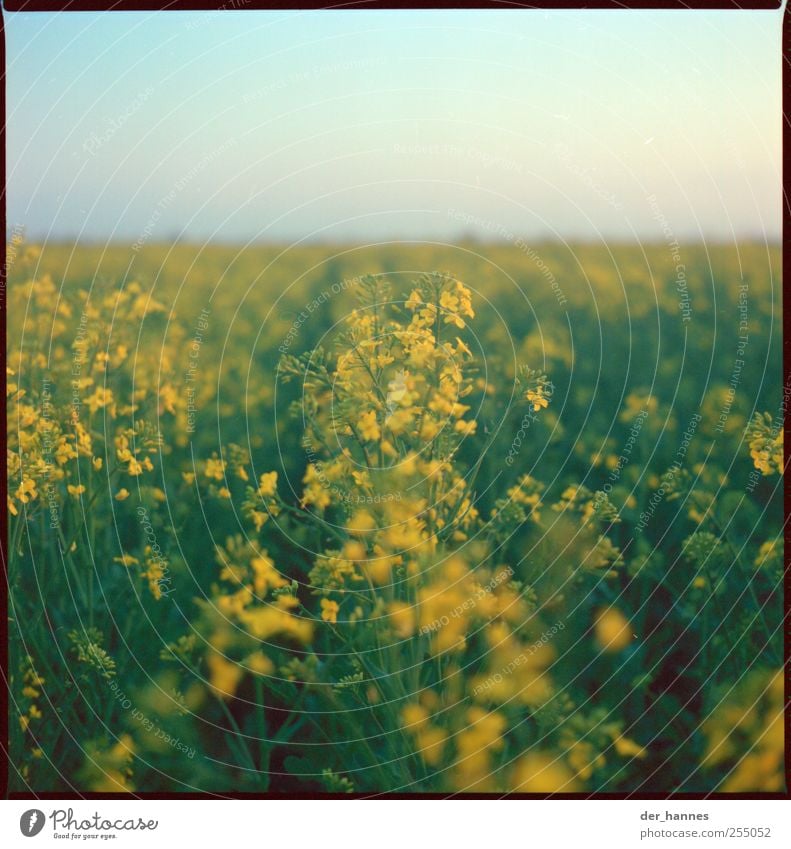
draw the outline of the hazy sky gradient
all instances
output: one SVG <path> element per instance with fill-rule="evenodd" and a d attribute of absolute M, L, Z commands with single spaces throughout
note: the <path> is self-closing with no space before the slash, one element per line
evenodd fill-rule
<path fill-rule="evenodd" d="M 457 238 L 461 235 L 665 240 L 656 211 L 660 209 L 676 238 L 778 238 L 781 231 L 781 12 L 638 12 L 498 10 L 494 11 L 133 13 L 6 14 L 8 107 L 8 226 L 24 226 L 31 237 L 150 240 L 181 238 L 243 240 Z"/>

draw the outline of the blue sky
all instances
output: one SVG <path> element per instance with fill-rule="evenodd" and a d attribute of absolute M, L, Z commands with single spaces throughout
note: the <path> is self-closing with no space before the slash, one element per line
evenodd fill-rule
<path fill-rule="evenodd" d="M 778 238 L 781 230 L 781 12 L 688 12 L 491 10 L 441 11 L 4 14 L 7 41 L 8 227 L 24 226 L 32 238 L 149 241 L 163 238 L 296 240 L 454 239 L 461 235 L 665 240 L 655 212 L 660 209 L 677 238 Z"/>

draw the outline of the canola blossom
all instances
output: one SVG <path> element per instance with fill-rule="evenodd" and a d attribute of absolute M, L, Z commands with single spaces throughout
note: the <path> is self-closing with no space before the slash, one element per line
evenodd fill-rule
<path fill-rule="evenodd" d="M 563 282 L 563 304 L 543 282 L 541 325 L 483 263 L 453 272 L 394 274 L 351 267 L 342 280 L 312 280 L 281 296 L 247 288 L 253 268 L 233 269 L 208 306 L 225 258 L 209 252 L 198 272 L 178 249 L 166 283 L 156 286 L 157 246 L 141 247 L 139 276 L 87 275 L 95 258 L 84 247 L 69 271 L 63 256 L 16 240 L 8 291 L 10 322 L 7 353 L 10 690 L 12 790 L 103 792 L 168 791 L 554 794 L 606 791 L 777 792 L 783 789 L 782 576 L 783 397 L 770 385 L 754 407 L 728 397 L 727 373 L 689 402 L 673 406 L 676 360 L 666 359 L 654 384 L 639 351 L 628 365 L 641 380 L 610 384 L 626 358 L 611 353 L 601 367 L 588 354 L 597 336 L 579 286 Z M 604 320 L 617 326 L 620 286 L 598 253 L 586 262 Z M 630 317 L 648 341 L 656 318 L 639 298 Z M 681 335 L 677 298 L 671 291 L 657 308 Z M 689 276 L 696 323 L 705 320 L 705 302 Z M 176 281 L 197 276 L 190 301 L 179 300 Z M 305 248 L 297 263 L 308 267 L 317 248 Z M 633 277 L 636 257 L 623 254 Z"/>

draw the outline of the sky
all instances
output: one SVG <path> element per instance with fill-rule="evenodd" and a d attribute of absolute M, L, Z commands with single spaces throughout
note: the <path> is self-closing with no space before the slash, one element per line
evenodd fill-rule
<path fill-rule="evenodd" d="M 629 240 L 779 238 L 781 231 L 781 12 L 566 11 L 507 9 L 468 11 L 424 11 L 4 13 L 7 47 L 8 228 L 24 228 L 30 239 L 146 242 L 168 240 L 359 241 L 546 238 Z"/>

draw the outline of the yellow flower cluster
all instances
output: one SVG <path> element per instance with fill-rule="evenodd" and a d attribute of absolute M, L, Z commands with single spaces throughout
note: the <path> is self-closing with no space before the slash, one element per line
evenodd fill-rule
<path fill-rule="evenodd" d="M 698 435 L 709 437 L 724 402 L 710 390 L 700 408 L 694 435 L 661 399 L 666 383 L 650 390 L 630 385 L 622 411 L 593 406 L 580 433 L 577 383 L 570 383 L 561 413 L 552 402 L 555 386 L 521 360 L 545 365 L 562 386 L 576 365 L 575 353 L 599 342 L 582 323 L 567 341 L 564 321 L 549 322 L 547 334 L 516 309 L 506 315 L 514 349 L 486 306 L 453 274 L 421 274 L 403 292 L 390 292 L 389 274 L 355 279 L 356 309 L 348 312 L 340 297 L 317 320 L 335 337 L 327 347 L 298 353 L 302 340 L 320 337 L 275 314 L 252 366 L 246 342 L 258 334 L 259 309 L 237 311 L 239 287 L 217 287 L 214 266 L 191 293 L 205 290 L 211 305 L 196 318 L 177 310 L 175 279 L 196 272 L 184 245 L 173 252 L 179 274 L 155 294 L 143 282 L 117 282 L 95 276 L 82 259 L 79 272 L 61 277 L 17 241 L 8 305 L 20 319 L 10 324 L 7 350 L 9 585 L 14 596 L 12 685 L 17 712 L 8 731 L 21 782 L 48 790 L 55 766 L 85 790 L 173 789 L 166 781 L 212 790 L 269 791 L 278 772 L 284 789 L 520 793 L 590 792 L 642 785 L 648 773 L 661 791 L 692 774 L 704 789 L 782 790 L 782 690 L 767 633 L 777 629 L 783 540 L 771 525 L 742 547 L 717 450 L 705 458 Z M 759 671 L 736 688 L 707 687 L 678 714 L 676 696 L 656 689 L 686 668 L 680 688 L 724 649 L 745 619 L 755 636 L 738 642 L 738 657 L 760 649 Z M 767 414 L 755 417 L 745 439 L 757 470 L 750 479 L 783 471 L 782 428 Z M 678 727 L 685 736 L 701 719 L 708 747 L 702 770 L 681 761 L 678 770 L 653 768 Z M 654 627 L 657 603 L 669 625 L 682 623 L 705 649 L 697 668 L 687 661 L 676 630 Z M 36 608 L 41 573 L 48 583 L 57 629 L 51 634 Z M 51 700 L 69 718 L 72 747 L 43 716 Z M 234 314 L 234 339 L 221 357 L 214 321 Z M 662 512 L 678 509 L 686 534 L 663 537 Z M 520 301 L 489 287 L 491 270 L 478 269 L 496 310 Z M 50 671 L 67 655 L 82 694 Z M 744 604 L 720 620 L 717 602 L 734 590 Z M 307 288 L 284 294 L 284 310 L 299 313 Z M 745 420 L 735 407 L 723 434 L 744 433 Z M 280 258 L 291 280 L 305 256 Z M 140 256 L 140 280 L 148 279 L 152 253 Z M 679 555 L 697 566 L 686 575 L 673 567 Z M 100 715 L 109 730 L 97 738 L 94 717 Z"/>
<path fill-rule="evenodd" d="M 261 643 L 276 640 L 299 645 L 310 644 L 313 632 L 312 623 L 294 612 L 300 605 L 291 585 L 280 573 L 266 551 L 261 551 L 239 534 L 227 539 L 224 546 L 217 546 L 216 554 L 222 586 L 216 587 L 214 598 L 200 603 L 204 616 L 204 627 L 211 649 L 206 659 L 210 683 L 215 693 L 226 699 L 233 697 L 247 670 L 260 675 L 269 674 L 274 668 L 273 662 L 260 651 Z"/>
<path fill-rule="evenodd" d="M 785 704 L 783 672 L 779 671 L 756 670 L 751 672 L 719 702 L 702 727 L 709 744 L 701 762 L 707 767 L 726 771 L 726 778 L 719 784 L 718 791 L 726 793 L 751 792 L 780 792 L 784 790 L 785 778 L 784 712 Z"/>
<path fill-rule="evenodd" d="M 413 315 L 406 326 L 398 315 L 389 318 L 382 302 L 393 300 L 370 282 L 369 300 L 353 313 L 334 364 L 318 351 L 281 363 L 281 371 L 299 379 L 309 392 L 302 411 L 309 430 L 302 444 L 324 447 L 320 458 L 313 451 L 304 475 L 300 518 L 322 535 L 330 526 L 334 542 L 315 558 L 309 578 L 313 593 L 320 596 L 315 633 L 324 633 L 323 622 L 343 641 L 344 654 L 355 658 L 354 674 L 342 673 L 344 694 L 371 677 L 377 685 L 360 691 L 365 706 L 404 703 L 397 719 L 424 769 L 438 771 L 429 786 L 455 790 L 504 791 L 527 788 L 539 791 L 583 788 L 585 779 L 564 758 L 533 751 L 518 758 L 521 732 L 514 732 L 525 712 L 541 712 L 558 693 L 550 671 L 559 653 L 554 644 L 566 625 L 547 626 L 550 604 L 538 615 L 534 591 L 517 580 L 513 568 L 499 558 L 486 529 L 502 542 L 528 517 L 540 529 L 543 485 L 529 475 L 522 475 L 493 509 L 488 525 L 481 517 L 474 492 L 455 458 L 465 439 L 475 434 L 477 421 L 468 417 L 477 388 L 471 377 L 472 356 L 466 343 L 455 334 L 474 315 L 468 290 L 450 275 L 427 275 L 411 291 L 405 305 Z M 613 565 L 621 555 L 606 535 L 585 529 L 575 549 L 587 569 Z M 593 506 L 594 494 L 575 487 L 566 492 L 555 510 L 575 514 L 585 527 L 602 518 Z M 524 369 L 524 399 L 533 410 L 547 407 L 550 388 L 543 375 Z M 404 675 L 381 675 L 395 663 L 407 665 Z M 498 768 L 505 747 L 512 754 L 508 769 Z M 430 659 L 428 682 L 420 671 L 424 657 Z M 404 691 L 421 694 L 404 702 Z M 602 650 L 612 650 L 617 641 L 610 639 Z M 593 761 L 602 754 L 591 748 Z"/>
<path fill-rule="evenodd" d="M 782 474 L 784 467 L 784 430 L 781 424 L 774 423 L 770 413 L 766 412 L 762 414 L 756 413 L 748 428 L 746 436 L 749 444 L 750 454 L 756 469 L 766 476 L 773 474 Z"/>

